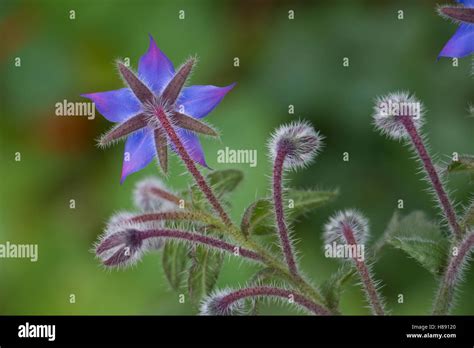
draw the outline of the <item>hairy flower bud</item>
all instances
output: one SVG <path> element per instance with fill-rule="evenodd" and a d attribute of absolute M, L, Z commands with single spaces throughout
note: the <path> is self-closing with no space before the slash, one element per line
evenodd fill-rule
<path fill-rule="evenodd" d="M 226 301 L 226 297 L 232 293 L 232 289 L 221 289 L 208 296 L 202 301 L 200 309 L 200 315 L 217 316 L 230 316 L 243 314 L 244 311 L 243 308 L 244 301 Z"/>
<path fill-rule="evenodd" d="M 215 292 L 203 300 L 201 307 L 201 315 L 211 315 L 215 316 L 224 315 L 243 315 L 247 313 L 245 301 L 254 301 L 257 299 L 265 299 L 281 301 L 288 301 L 288 303 L 293 303 L 300 309 L 318 315 L 328 315 L 329 313 L 326 308 L 314 302 L 310 299 L 290 289 L 268 285 L 247 287 L 235 290 L 226 289 Z"/>
<path fill-rule="evenodd" d="M 105 233 L 97 245 L 95 251 L 96 255 L 102 262 L 105 266 L 114 267 L 124 267 L 129 266 L 137 262 L 141 257 L 144 247 L 143 240 L 140 236 L 140 231 L 130 226 L 125 228 L 120 229 L 112 228 Z"/>
<path fill-rule="evenodd" d="M 334 244 L 343 245 L 352 249 L 344 249 L 341 257 L 345 259 L 352 259 L 359 275 L 367 300 L 374 315 L 385 315 L 384 303 L 382 297 L 379 293 L 377 286 L 377 282 L 374 281 L 370 267 L 364 262 L 364 249 L 359 253 L 357 249 L 360 247 L 364 248 L 364 244 L 368 235 L 368 220 L 360 213 L 354 210 L 346 210 L 335 214 L 324 227 L 324 238 L 326 245 Z"/>
<path fill-rule="evenodd" d="M 271 157 L 274 163 L 277 159 L 279 151 L 284 157 L 283 167 L 287 169 L 296 169 L 308 165 L 316 156 L 322 147 L 323 136 L 318 133 L 310 124 L 304 121 L 296 121 L 286 125 L 280 126 L 273 134 L 268 145 Z"/>
<path fill-rule="evenodd" d="M 106 225 L 104 236 L 106 237 L 113 234 L 124 230 L 129 228 L 134 229 L 140 230 L 153 229 L 163 228 L 165 224 L 163 221 L 156 220 L 142 221 L 136 220 L 137 214 L 132 213 L 127 211 L 123 211 L 114 214 L 109 220 Z M 150 238 L 143 241 L 143 249 L 146 250 L 161 249 L 164 243 L 160 238 Z"/>
<path fill-rule="evenodd" d="M 179 198 L 174 195 L 169 188 L 168 189 L 161 180 L 155 177 L 150 177 L 137 182 L 134 192 L 134 203 L 137 208 L 145 212 L 162 212 L 174 209 L 179 202 Z"/>
<path fill-rule="evenodd" d="M 368 236 L 369 230 L 369 226 L 368 221 L 362 214 L 355 210 L 346 210 L 337 213 L 331 217 L 328 223 L 324 227 L 324 238 L 325 244 L 332 244 L 334 241 L 338 244 L 348 244 L 344 235 L 344 228 L 350 228 L 357 244 L 364 244 Z"/>
<path fill-rule="evenodd" d="M 377 98 L 373 110 L 373 123 L 376 129 L 388 137 L 397 140 L 406 139 L 410 138 L 403 123 L 403 118 L 411 118 L 416 129 L 419 129 L 423 124 L 424 109 L 422 103 L 412 95 L 407 92 L 396 92 Z"/>
<path fill-rule="evenodd" d="M 406 92 L 392 93 L 387 96 L 378 98 L 374 110 L 374 121 L 375 127 L 390 138 L 397 140 L 401 140 L 410 141 L 413 148 L 418 158 L 422 164 L 427 180 L 431 183 L 435 196 L 444 216 L 450 227 L 451 232 L 459 238 L 461 235 L 461 230 L 457 220 L 456 212 L 440 178 L 439 173 L 435 166 L 427 148 L 423 137 L 419 131 L 423 123 L 423 108 L 421 103 L 413 96 Z"/>
<path fill-rule="evenodd" d="M 162 238 L 141 238 L 141 231 L 157 229 L 164 227 L 164 222 L 152 220 L 150 221 L 136 221 L 136 214 L 124 211 L 114 214 L 107 223 L 104 234 L 100 238 L 99 242 L 96 244 L 95 253 L 105 266 L 118 267 L 132 265 L 137 262 L 146 251 L 160 249 L 164 244 Z"/>
<path fill-rule="evenodd" d="M 127 211 L 120 211 L 118 212 L 113 214 L 110 218 L 106 225 L 105 231 L 113 231 L 115 226 L 125 223 L 136 215 L 131 212 Z"/>

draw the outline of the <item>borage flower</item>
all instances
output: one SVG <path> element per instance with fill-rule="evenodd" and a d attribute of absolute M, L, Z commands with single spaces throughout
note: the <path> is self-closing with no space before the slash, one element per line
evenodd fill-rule
<path fill-rule="evenodd" d="M 474 0 L 456 0 L 465 6 L 440 6 L 438 9 L 439 14 L 444 18 L 448 18 L 460 24 L 459 28 L 456 32 L 443 48 L 438 57 L 446 57 L 461 58 L 473 53 L 474 53 Z"/>
<path fill-rule="evenodd" d="M 155 105 L 159 105 L 165 109 L 174 126 L 177 134 L 183 143 L 192 160 L 207 168 L 203 151 L 199 140 L 195 133 L 199 133 L 212 136 L 218 136 L 217 132 L 209 126 L 199 120 L 211 112 L 234 86 L 219 87 L 208 85 L 184 86 L 196 62 L 196 58 L 190 58 L 175 72 L 173 64 L 157 46 L 150 34 L 150 44 L 147 52 L 140 58 L 137 75 L 121 62 L 117 63 L 119 71 L 128 87 L 117 90 L 87 94 L 81 95 L 94 102 L 98 111 L 108 120 L 119 124 L 100 138 L 99 145 L 105 146 L 127 137 L 121 177 L 121 184 L 129 174 L 139 171 L 149 164 L 156 155 L 162 169 L 166 174 L 168 165 L 168 140 L 166 134 L 155 117 L 146 112 Z"/>

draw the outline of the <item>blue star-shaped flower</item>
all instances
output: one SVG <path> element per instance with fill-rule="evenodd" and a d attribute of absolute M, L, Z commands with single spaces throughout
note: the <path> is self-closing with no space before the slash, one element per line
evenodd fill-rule
<path fill-rule="evenodd" d="M 119 124 L 100 139 L 99 145 L 104 146 L 126 137 L 125 151 L 121 177 L 121 184 L 129 174 L 139 171 L 149 164 L 153 158 L 157 156 L 163 171 L 167 173 L 167 147 L 168 143 L 165 133 L 158 122 L 146 112 L 147 105 L 159 103 L 166 109 L 178 135 L 192 159 L 201 165 L 207 167 L 203 151 L 199 140 L 195 133 L 200 133 L 213 136 L 218 135 L 215 131 L 200 120 L 212 111 L 235 85 L 235 83 L 223 88 L 209 85 L 184 86 L 196 61 L 193 57 L 186 61 L 176 72 L 173 64 L 157 46 L 151 34 L 148 51 L 139 59 L 137 75 L 122 63 L 118 61 L 118 67 L 121 74 L 128 87 L 111 91 L 86 94 L 81 96 L 88 98 L 94 102 L 98 111 L 108 120 Z"/>

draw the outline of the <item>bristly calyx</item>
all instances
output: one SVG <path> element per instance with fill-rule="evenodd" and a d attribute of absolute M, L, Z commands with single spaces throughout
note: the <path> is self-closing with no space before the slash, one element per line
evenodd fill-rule
<path fill-rule="evenodd" d="M 161 106 L 169 115 L 173 125 L 193 132 L 211 136 L 218 136 L 218 133 L 212 128 L 206 124 L 194 118 L 175 110 L 174 106 L 196 62 L 195 58 L 190 58 L 179 69 L 164 89 L 162 94 L 157 96 L 137 77 L 133 71 L 120 61 L 117 63 L 120 74 L 133 93 L 143 106 L 144 111 L 150 108 L 148 106 Z M 166 133 L 161 128 L 159 123 L 154 116 L 143 112 L 125 121 L 118 126 L 113 128 L 100 138 L 99 145 L 104 146 L 125 137 L 134 132 L 146 127 L 152 127 L 155 141 L 156 151 L 162 169 L 166 174 L 168 165 L 168 154 Z"/>

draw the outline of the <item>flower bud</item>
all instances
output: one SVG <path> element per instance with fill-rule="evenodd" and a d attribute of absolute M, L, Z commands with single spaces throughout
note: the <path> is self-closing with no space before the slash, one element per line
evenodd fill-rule
<path fill-rule="evenodd" d="M 280 126 L 273 134 L 268 145 L 271 157 L 274 162 L 277 158 L 278 153 L 280 152 L 284 154 L 284 160 L 283 167 L 287 169 L 295 169 L 304 167 L 310 163 L 316 156 L 322 147 L 323 136 L 318 133 L 310 124 L 304 121 L 296 121 L 286 125 Z"/>
<path fill-rule="evenodd" d="M 417 130 L 421 127 L 423 123 L 424 109 L 422 103 L 412 95 L 407 92 L 396 92 L 377 98 L 373 110 L 373 123 L 376 129 L 380 131 L 383 134 L 395 140 L 408 139 L 409 137 L 402 120 L 408 117 L 412 120 L 414 125 Z"/>
<path fill-rule="evenodd" d="M 155 177 L 150 177 L 137 182 L 134 192 L 134 203 L 137 208 L 145 212 L 163 212 L 171 210 L 177 206 L 179 200 L 165 185 L 161 180 Z"/>
<path fill-rule="evenodd" d="M 140 258 L 143 252 L 143 241 L 140 235 L 140 231 L 132 227 L 128 227 L 117 231 L 107 231 L 102 238 L 96 247 L 95 252 L 97 257 L 101 259 L 102 263 L 106 266 L 113 267 L 125 267 L 136 263 Z"/>
<path fill-rule="evenodd" d="M 237 315 L 242 314 L 243 310 L 243 301 L 230 301 L 225 298 L 233 291 L 229 289 L 223 289 L 217 291 L 203 299 L 200 309 L 200 315 L 217 316 L 226 316 Z"/>
<path fill-rule="evenodd" d="M 328 223 L 324 227 L 324 240 L 327 245 L 334 243 L 339 244 L 349 244 L 344 235 L 344 228 L 348 228 L 351 230 L 357 244 L 364 244 L 368 236 L 369 231 L 369 227 L 368 221 L 362 214 L 355 210 L 346 210 L 337 213 L 331 217 Z"/>
<path fill-rule="evenodd" d="M 137 229 L 137 230 L 158 229 L 163 228 L 165 224 L 163 221 L 158 221 L 154 220 L 150 221 L 137 221 L 133 219 L 140 215 L 138 215 L 127 211 L 123 211 L 116 213 L 111 217 L 107 223 L 105 230 L 106 231 L 104 235 L 107 236 L 121 231 L 128 228 Z M 149 238 L 143 241 L 143 250 L 161 249 L 164 243 L 160 238 Z"/>

